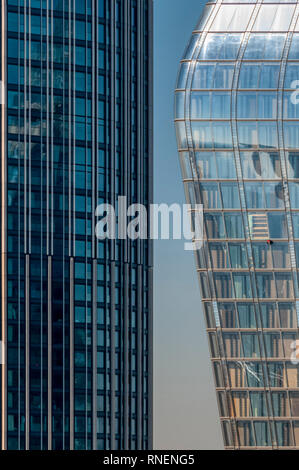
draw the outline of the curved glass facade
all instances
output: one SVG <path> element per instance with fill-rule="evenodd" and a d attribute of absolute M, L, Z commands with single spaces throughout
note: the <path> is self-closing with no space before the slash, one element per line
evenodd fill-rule
<path fill-rule="evenodd" d="M 296 93 L 299 77 L 299 4 L 295 1 L 218 1 L 207 4 L 184 55 L 180 68 L 175 98 L 175 111 L 177 138 L 187 201 L 193 206 L 197 203 L 203 204 L 205 225 L 203 247 L 196 252 L 199 281 L 208 334 L 225 446 L 229 449 L 250 448 L 299 448 L 299 372 L 295 350 L 298 333 L 299 296 L 298 281 L 299 253 L 299 106 Z"/>

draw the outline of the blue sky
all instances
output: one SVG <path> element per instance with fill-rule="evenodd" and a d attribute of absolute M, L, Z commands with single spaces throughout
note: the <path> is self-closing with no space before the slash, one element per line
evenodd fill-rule
<path fill-rule="evenodd" d="M 154 320 L 155 367 L 154 386 L 155 413 L 154 424 L 155 447 L 161 449 L 222 449 L 222 440 L 215 394 L 204 323 L 200 305 L 200 296 L 197 281 L 193 253 L 184 251 L 183 241 L 157 241 L 155 245 L 154 298 L 155 315 Z M 173 95 L 179 63 L 191 33 L 200 15 L 204 2 L 200 0 L 154 0 L 154 79 L 154 160 L 155 203 L 185 203 L 177 152 L 173 122 Z"/>

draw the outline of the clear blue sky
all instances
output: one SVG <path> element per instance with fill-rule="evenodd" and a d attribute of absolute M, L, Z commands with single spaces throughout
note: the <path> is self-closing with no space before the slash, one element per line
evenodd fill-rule
<path fill-rule="evenodd" d="M 193 253 L 184 251 L 183 241 L 158 241 L 155 245 L 155 320 L 154 330 L 155 358 L 154 395 L 155 405 L 154 428 L 154 444 L 157 449 L 218 449 L 223 448 L 215 394 L 204 323 L 200 305 L 200 296 L 197 281 Z M 177 152 L 173 122 L 173 94 L 179 62 L 192 31 L 200 15 L 204 2 L 200 0 L 154 0 L 154 55 L 155 78 L 154 93 L 154 146 L 155 170 L 154 175 L 155 203 L 185 203 Z"/>

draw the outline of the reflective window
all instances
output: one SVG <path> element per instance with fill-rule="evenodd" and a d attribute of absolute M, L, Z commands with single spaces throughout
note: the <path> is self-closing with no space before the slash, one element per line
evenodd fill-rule
<path fill-rule="evenodd" d="M 236 177 L 236 173 L 235 158 L 233 153 L 231 152 L 216 152 L 216 158 L 218 177 L 220 179 L 235 179 Z"/>
<path fill-rule="evenodd" d="M 212 60 L 216 59 L 220 60 L 223 59 L 232 60 L 236 59 L 237 55 L 243 35 L 239 34 L 218 34 L 208 33 L 201 50 L 199 55 L 199 59 L 204 60 Z"/>
<path fill-rule="evenodd" d="M 224 215 L 227 234 L 228 238 L 236 239 L 243 238 L 244 238 L 244 229 L 242 215 L 241 213 L 225 213 Z"/>
<path fill-rule="evenodd" d="M 299 153 L 297 152 L 286 152 L 286 157 L 288 173 L 289 178 L 299 178 Z"/>
<path fill-rule="evenodd" d="M 281 177 L 280 160 L 278 153 L 270 152 L 241 152 L 241 159 L 243 174 L 243 178 L 273 179 L 277 179 Z"/>
<path fill-rule="evenodd" d="M 294 59 L 298 60 L 299 58 L 299 34 L 296 34 L 296 32 L 293 36 L 290 49 L 289 52 L 288 59 L 290 60 L 294 60 Z"/>
<path fill-rule="evenodd" d="M 285 41 L 285 34 L 253 34 L 249 38 L 248 44 L 245 51 L 244 59 L 259 60 L 278 60 L 281 58 L 284 45 Z"/>
<path fill-rule="evenodd" d="M 200 63 L 198 62 L 195 67 L 195 69 L 193 77 L 192 88 L 195 89 L 200 89 L 213 88 L 214 78 L 215 68 L 215 64 L 208 64 Z M 179 83 L 181 83 L 181 80 L 179 80 Z"/>
<path fill-rule="evenodd" d="M 299 148 L 299 131 L 298 124 L 294 122 L 284 122 L 283 127 L 284 125 L 284 137 L 285 147 L 288 148 L 295 148 L 295 149 Z"/>
<path fill-rule="evenodd" d="M 222 5 L 219 10 L 211 28 L 211 31 L 222 31 L 224 32 L 229 31 L 233 32 L 238 31 L 242 31 L 246 30 L 249 20 L 253 10 L 253 6 L 249 5 L 237 5 L 239 6 Z"/>
<path fill-rule="evenodd" d="M 279 32 L 288 31 L 290 24 L 294 11 L 295 6 L 283 5 L 279 5 L 275 7 L 271 5 L 262 5 L 254 25 L 253 31 L 274 31 Z"/>

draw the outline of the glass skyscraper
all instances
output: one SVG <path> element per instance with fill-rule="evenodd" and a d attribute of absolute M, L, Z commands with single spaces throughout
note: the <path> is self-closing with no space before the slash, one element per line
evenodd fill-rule
<path fill-rule="evenodd" d="M 299 86 L 299 4 L 293 0 L 279 1 L 270 0 L 224 1 L 219 0 L 207 3 L 181 63 L 176 92 L 176 124 L 178 144 L 187 200 L 194 208 L 196 203 L 204 204 L 204 241 L 201 249 L 196 252 L 198 274 L 209 341 L 225 447 L 229 449 L 252 448 L 299 449 L 299 374 L 296 341 L 298 337 L 299 302 L 299 94 L 296 90 Z"/>
<path fill-rule="evenodd" d="M 117 204 L 118 195 L 126 196 L 129 205 L 137 202 L 149 206 L 152 196 L 152 0 L 2 0 L 1 5 L 1 78 L 5 91 L 5 104 L 1 108 L 1 323 L 6 357 L 1 376 L 1 449 L 145 449 L 152 446 L 152 247 L 147 240 L 97 240 L 95 233 L 97 205 L 103 203 Z"/>

